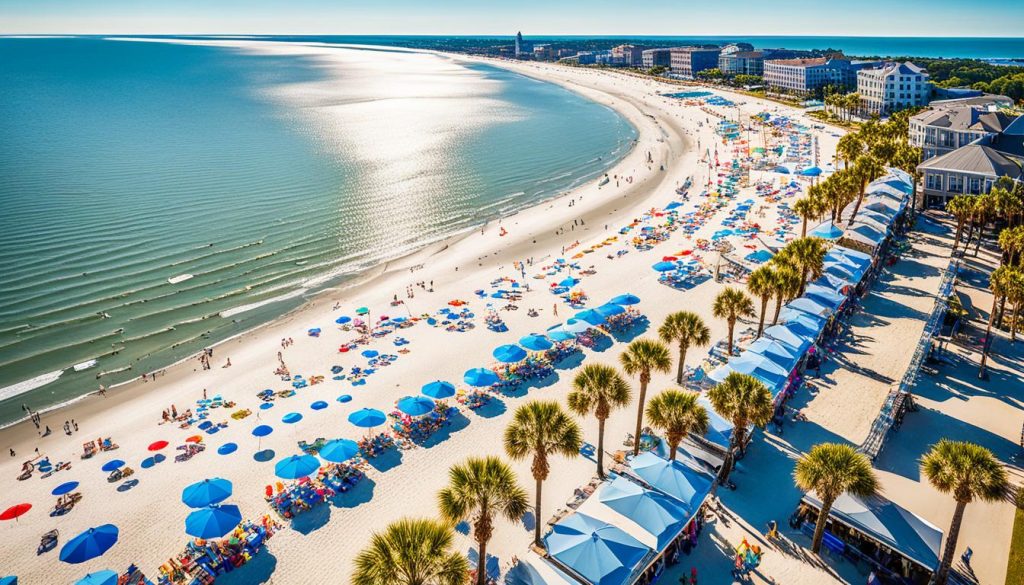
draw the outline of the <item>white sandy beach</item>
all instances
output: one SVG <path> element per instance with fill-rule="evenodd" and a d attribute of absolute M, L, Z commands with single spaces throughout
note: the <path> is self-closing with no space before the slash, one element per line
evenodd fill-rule
<path fill-rule="evenodd" d="M 275 482 L 273 463 L 252 460 L 258 444 L 249 431 L 262 422 L 276 428 L 262 443 L 280 458 L 297 452 L 296 440 L 359 438 L 362 432 L 345 421 L 348 414 L 364 406 L 389 411 L 399 397 L 418 394 L 422 384 L 439 378 L 460 384 L 464 370 L 492 365 L 491 349 L 532 332 L 541 332 L 571 316 L 571 309 L 545 290 L 549 281 L 529 278 L 579 240 L 569 255 L 599 243 L 653 207 L 662 208 L 676 197 L 673 190 L 689 176 L 697 177 L 686 209 L 693 209 L 707 168 L 698 162 L 697 147 L 725 150 L 703 111 L 659 94 L 679 87 L 619 74 L 542 64 L 494 62 L 538 79 L 557 83 L 618 111 L 638 129 L 637 146 L 608 174 L 619 177 L 600 187 L 596 180 L 556 199 L 390 263 L 355 286 L 327 292 L 295 313 L 216 347 L 210 371 L 202 371 L 195 359 L 170 368 L 154 382 L 136 382 L 42 416 L 54 433 L 41 440 L 29 422 L 0 431 L 0 447 L 18 452 L 0 463 L 4 508 L 24 500 L 36 506 L 18 521 L 0 526 L 5 538 L 0 573 L 19 575 L 24 583 L 66 583 L 97 569 L 123 570 L 133 561 L 152 579 L 157 567 L 185 547 L 184 519 L 189 511 L 180 501 L 181 488 L 203 478 L 218 476 L 234 482 L 234 502 L 248 519 L 272 513 L 263 498 L 264 486 Z M 532 398 L 564 400 L 574 371 L 560 369 L 557 382 L 516 397 L 503 397 L 485 414 L 466 410 L 438 444 L 400 452 L 400 463 L 384 470 L 372 467 L 346 507 L 323 506 L 300 517 L 299 524 L 276 535 L 258 560 L 223 578 L 223 582 L 345 583 L 354 557 L 373 532 L 400 516 L 434 516 L 436 492 L 446 483 L 448 466 L 469 455 L 502 454 L 500 435 L 516 406 Z M 607 257 L 624 245 L 600 247 L 578 262 L 596 271 L 580 284 L 595 306 L 628 291 L 643 299 L 639 307 L 655 329 L 667 313 L 684 308 L 704 314 L 715 340 L 725 335 L 725 324 L 710 317 L 711 300 L 723 285 L 708 281 L 685 293 L 659 284 L 651 263 L 694 244 L 682 232 L 674 232 L 670 240 L 645 253 L 633 250 L 615 259 Z M 421 322 L 401 332 L 411 351 L 358 387 L 330 379 L 330 367 L 366 365 L 357 352 L 339 354 L 337 347 L 355 336 L 333 324 L 335 319 L 365 305 L 373 315 L 412 316 L 435 312 L 453 299 L 465 299 L 476 314 L 476 329 L 456 334 Z M 237 402 L 237 407 L 216 412 L 210 420 L 230 422 L 227 428 L 206 439 L 210 448 L 187 462 L 175 464 L 171 450 L 197 431 L 159 424 L 161 411 L 174 403 L 181 412 L 201 398 L 204 392 Z M 41 534 L 55 527 L 60 529 L 62 541 L 92 526 L 111 522 L 121 529 L 120 541 L 104 556 L 81 565 L 58 563 L 56 552 L 34 555 Z M 498 277 L 519 277 L 511 263 L 533 259 L 526 281 L 532 285 L 517 311 L 501 311 L 510 332 L 494 333 L 482 325 L 486 302 L 472 294 Z M 592 460 L 557 460 L 544 492 L 545 515 L 552 513 L 595 472 Z M 257 410 L 259 390 L 291 387 L 273 374 L 282 337 L 296 340 L 283 356 L 293 374 L 328 376 L 325 382 L 305 388 L 266 411 Z M 533 531 L 501 521 L 489 549 L 502 566 L 525 552 Z M 313 55 L 327 66 L 344 49 L 240 41 L 229 43 L 253 51 Z M 14 480 L 35 448 L 55 462 L 70 461 L 73 466 L 46 479 Z M 65 516 L 50 518 L 55 484 L 79 480 L 84 499 Z M 107 481 L 99 466 L 115 456 L 136 469 L 137 486 L 123 492 Z M 728 116 L 787 110 L 777 104 L 715 90 L 740 105 L 736 108 L 713 108 Z M 632 414 L 626 409 L 609 419 L 606 446 L 613 452 L 632 428 Z M 112 437 L 121 449 L 80 461 L 81 443 L 100 437 Z M 150 442 L 168 440 L 168 460 L 149 469 L 139 468 Z M 585 350 L 583 363 L 616 363 L 624 342 L 602 352 Z M 837 130 L 816 131 L 822 164 L 832 159 Z M 825 428 L 849 415 L 816 411 L 814 420 Z M 728 211 L 720 211 L 695 237 L 708 237 Z M 533 491 L 527 462 L 515 466 L 528 493 Z M 415 298 L 406 299 L 405 287 L 417 282 L 433 283 L 434 293 L 415 286 Z M 240 446 L 233 455 L 217 455 L 216 447 L 231 440 Z M 305 419 L 292 426 L 279 422 L 286 412 L 301 412 Z M 394 353 L 391 335 L 366 347 Z M 596 443 L 596 422 L 582 420 L 586 440 Z M 671 385 L 671 377 L 658 375 L 651 385 L 653 393 Z M 60 429 L 71 418 L 81 430 L 68 438 Z M 227 415 L 242 407 L 255 414 L 238 422 Z M 323 399 L 331 406 L 318 412 L 308 406 Z M 324 329 L 318 339 L 305 334 L 311 326 Z M 877 396 L 867 396 L 864 412 L 877 405 Z M 462 551 L 474 546 L 470 538 L 459 536 Z M 353 400 L 343 405 L 334 399 L 348 393 Z M 394 294 L 406 304 L 391 307 Z M 752 187 L 736 198 L 754 197 Z M 526 315 L 532 306 L 540 316 Z"/>

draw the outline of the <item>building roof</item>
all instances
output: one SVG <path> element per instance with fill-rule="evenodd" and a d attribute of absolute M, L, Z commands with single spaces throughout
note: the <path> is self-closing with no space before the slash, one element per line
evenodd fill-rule
<path fill-rule="evenodd" d="M 1021 178 L 1023 160 L 1005 154 L 990 146 L 984 145 L 977 141 L 946 154 L 927 160 L 918 167 L 922 169 L 929 169 L 953 171 L 990 176 L 1009 176 L 1015 178 Z"/>
<path fill-rule="evenodd" d="M 884 77 L 895 74 L 902 75 L 927 75 L 927 72 L 922 68 L 908 61 L 901 63 L 887 62 L 876 68 L 870 69 L 863 69 L 859 72 L 869 75 L 874 75 Z"/>
<path fill-rule="evenodd" d="M 791 59 L 773 60 L 766 62 L 777 65 L 790 66 L 806 67 L 823 65 L 829 61 L 824 57 L 819 57 L 817 58 L 805 58 Z"/>
<path fill-rule="evenodd" d="M 913 116 L 916 121 L 924 125 L 960 131 L 976 131 L 988 133 L 998 133 L 1004 131 L 1017 117 L 1001 111 L 989 111 L 976 106 L 968 105 L 957 105 L 953 107 L 930 109 Z"/>
<path fill-rule="evenodd" d="M 736 52 L 724 56 L 739 58 L 760 58 L 764 56 L 764 53 L 760 51 L 744 51 L 740 52 Z"/>

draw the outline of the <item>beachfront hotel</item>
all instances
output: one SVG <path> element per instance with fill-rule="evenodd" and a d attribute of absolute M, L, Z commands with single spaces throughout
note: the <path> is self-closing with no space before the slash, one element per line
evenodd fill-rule
<path fill-rule="evenodd" d="M 643 65 L 643 48 L 633 45 L 620 45 L 611 49 L 612 62 L 620 66 L 633 67 Z"/>
<path fill-rule="evenodd" d="M 702 71 L 718 67 L 718 60 L 721 50 L 717 48 L 685 47 L 675 47 L 670 49 L 670 67 L 673 74 L 691 78 L 695 76 Z"/>
<path fill-rule="evenodd" d="M 837 58 L 817 57 L 819 58 L 807 58 L 768 60 L 764 61 L 764 82 L 771 89 L 777 92 L 790 93 L 801 95 L 809 95 L 829 85 L 844 88 L 854 88 L 857 83 L 857 71 L 877 64 L 877 62 L 865 61 L 853 61 Z"/>
<path fill-rule="evenodd" d="M 1000 132 L 986 135 L 962 147 L 942 155 L 931 158 L 917 167 L 923 176 L 926 204 L 930 206 L 943 206 L 952 198 L 960 194 L 977 195 L 989 192 L 997 179 L 1007 177 L 1019 182 L 1024 181 L 1024 117 L 1018 117 Z"/>
<path fill-rule="evenodd" d="M 903 63 L 887 63 L 877 68 L 861 69 L 856 72 L 857 92 L 860 96 L 863 110 L 867 115 L 876 114 L 882 116 L 902 109 L 927 105 L 931 91 L 929 75 L 926 71 L 910 62 Z"/>
<path fill-rule="evenodd" d="M 650 49 L 642 51 L 642 58 L 641 56 L 642 65 L 646 70 L 654 67 L 670 67 L 671 63 L 671 53 L 669 48 L 658 48 L 656 49 Z"/>
<path fill-rule="evenodd" d="M 931 108 L 912 116 L 909 121 L 909 140 L 910 144 L 921 149 L 923 161 L 952 152 L 982 138 L 990 138 L 1005 130 L 1018 116 L 1006 112 L 1004 106 L 1012 105 L 1012 101 L 1001 96 L 980 96 L 978 97 L 931 103 Z"/>

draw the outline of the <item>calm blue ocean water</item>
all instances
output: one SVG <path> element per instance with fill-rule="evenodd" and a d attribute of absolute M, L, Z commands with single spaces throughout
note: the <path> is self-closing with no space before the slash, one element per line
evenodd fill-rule
<path fill-rule="evenodd" d="M 328 64 L 316 56 L 280 56 L 220 47 L 75 38 L 71 39 L 0 39 L 0 330 L 0 424 L 20 416 L 23 402 L 40 409 L 160 367 L 292 308 L 320 287 L 444 236 L 553 195 L 603 172 L 631 147 L 636 131 L 614 112 L 563 89 L 488 66 L 463 67 L 440 57 L 354 50 L 344 62 Z M 67 368 L 93 358 L 99 365 L 79 373 Z M 173 285 L 167 279 L 187 274 L 194 277 Z"/>

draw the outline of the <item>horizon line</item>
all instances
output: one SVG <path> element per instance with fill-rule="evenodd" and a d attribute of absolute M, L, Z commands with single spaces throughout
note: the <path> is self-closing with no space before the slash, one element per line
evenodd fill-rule
<path fill-rule="evenodd" d="M 298 33 L 280 32 L 274 33 L 184 32 L 174 33 L 118 32 L 96 33 L 54 32 L 0 32 L 0 37 L 29 37 L 71 36 L 80 37 L 130 36 L 165 37 L 188 36 L 219 37 L 398 37 L 425 38 L 443 37 L 456 38 L 515 38 L 516 34 L 481 33 L 465 34 L 442 33 L 430 34 L 387 33 Z M 855 39 L 990 39 L 1024 40 L 1024 36 L 999 36 L 977 35 L 968 36 L 888 35 L 827 35 L 761 34 L 727 33 L 721 34 L 570 34 L 549 33 L 551 34 L 523 35 L 523 38 L 567 38 L 594 39 L 599 38 L 612 39 L 621 38 L 626 39 L 717 38 L 740 37 L 750 38 Z"/>

